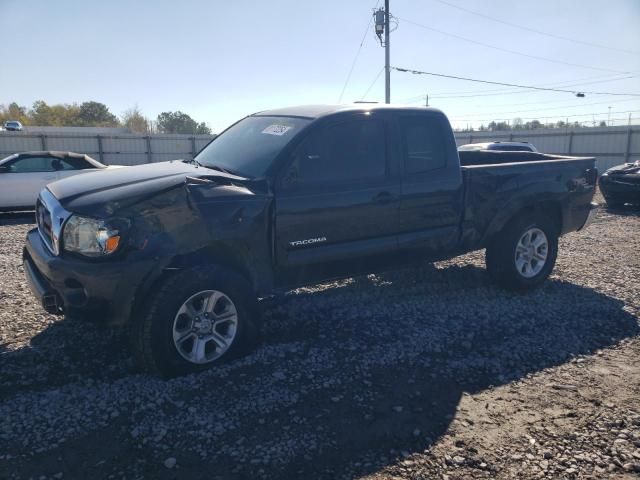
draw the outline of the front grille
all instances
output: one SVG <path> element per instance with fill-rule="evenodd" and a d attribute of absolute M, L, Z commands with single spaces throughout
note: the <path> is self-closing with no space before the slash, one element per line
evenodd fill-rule
<path fill-rule="evenodd" d="M 39 233 L 48 250 L 55 255 L 59 254 L 60 243 L 63 228 L 66 221 L 72 214 L 64 209 L 52 193 L 47 189 L 43 189 L 40 194 L 36 204 L 36 217 Z"/>
<path fill-rule="evenodd" d="M 39 198 L 36 205 L 36 216 L 38 229 L 41 237 L 49 250 L 53 251 L 52 230 L 52 222 L 51 213 L 43 203 L 41 199 Z"/>

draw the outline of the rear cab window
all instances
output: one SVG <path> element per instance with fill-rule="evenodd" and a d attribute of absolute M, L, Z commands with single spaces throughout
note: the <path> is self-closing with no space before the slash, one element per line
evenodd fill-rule
<path fill-rule="evenodd" d="M 402 152 L 405 176 L 409 176 L 428 172 L 446 167 L 447 161 L 445 138 L 441 123 L 437 118 L 416 115 L 399 118 L 400 135 L 402 144 Z"/>

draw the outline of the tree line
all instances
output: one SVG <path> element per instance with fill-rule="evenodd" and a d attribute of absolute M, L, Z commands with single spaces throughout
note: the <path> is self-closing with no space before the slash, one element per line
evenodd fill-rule
<path fill-rule="evenodd" d="M 26 126 L 113 127 L 125 127 L 134 132 L 143 134 L 162 133 L 197 134 L 211 134 L 211 129 L 203 122 L 198 122 L 187 114 L 180 111 L 169 111 L 160 113 L 154 121 L 144 116 L 137 106 L 128 109 L 119 117 L 112 113 L 106 105 L 95 101 L 67 104 L 48 104 L 44 101 L 38 99 L 30 108 L 19 105 L 14 102 L 7 105 L 0 105 L 0 123 L 10 120 L 19 121 Z"/>
<path fill-rule="evenodd" d="M 538 120 L 534 120 L 525 122 L 519 118 L 515 118 L 512 122 L 504 121 L 492 121 L 486 125 L 482 124 L 477 128 L 470 127 L 462 128 L 456 128 L 456 132 L 491 131 L 530 130 L 541 128 L 579 128 L 591 126 L 595 127 L 596 126 L 603 127 L 607 126 L 606 121 L 600 121 L 597 126 L 595 121 L 583 122 L 574 122 L 562 121 L 542 123 Z"/>

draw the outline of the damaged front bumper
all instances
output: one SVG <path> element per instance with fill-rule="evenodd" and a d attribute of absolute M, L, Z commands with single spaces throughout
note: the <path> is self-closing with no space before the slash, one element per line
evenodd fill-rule
<path fill-rule="evenodd" d="M 33 294 L 47 312 L 59 315 L 66 314 L 77 315 L 108 320 L 112 324 L 123 324 L 128 320 L 131 314 L 139 286 L 154 267 L 152 261 L 144 261 L 92 262 L 52 255 L 43 242 L 37 230 L 33 229 L 28 233 L 23 253 L 23 267 L 28 284 Z"/>

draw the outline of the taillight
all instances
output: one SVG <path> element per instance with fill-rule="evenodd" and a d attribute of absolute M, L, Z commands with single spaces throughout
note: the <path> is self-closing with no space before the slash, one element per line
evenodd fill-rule
<path fill-rule="evenodd" d="M 592 167 L 594 168 L 590 168 L 585 171 L 585 178 L 588 184 L 592 185 L 596 185 L 598 177 L 598 171 L 597 167 Z"/>

